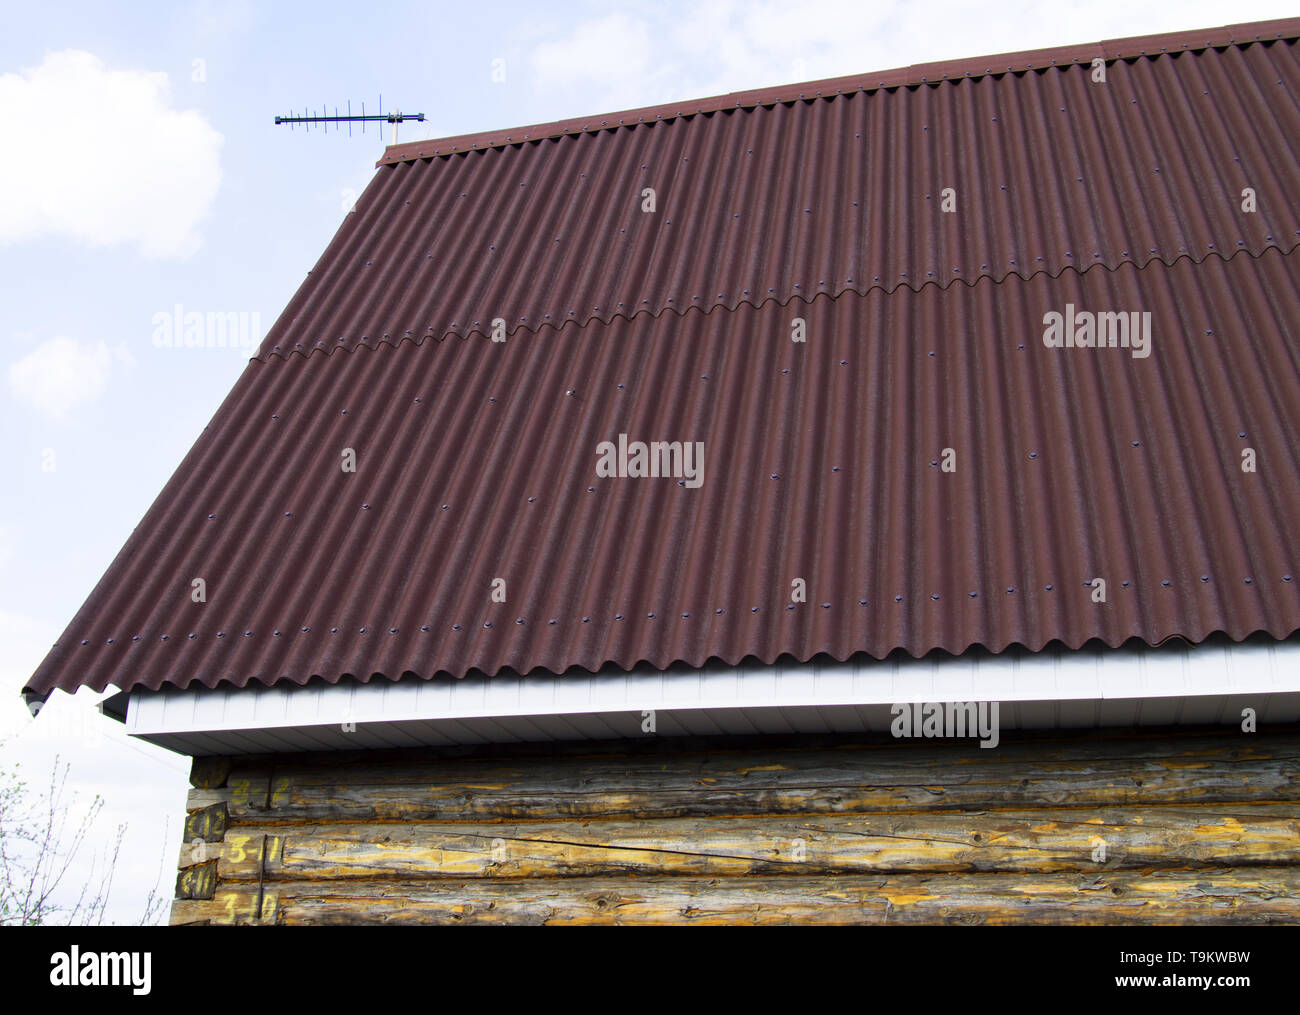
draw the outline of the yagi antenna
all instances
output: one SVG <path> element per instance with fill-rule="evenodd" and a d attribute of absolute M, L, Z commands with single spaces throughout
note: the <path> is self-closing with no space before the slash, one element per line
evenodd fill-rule
<path fill-rule="evenodd" d="M 274 121 L 275 125 L 288 124 L 292 128 L 300 123 L 309 131 L 312 124 L 324 125 L 324 130 L 328 133 L 328 126 L 332 123 L 336 124 L 336 131 L 341 129 L 338 124 L 346 122 L 348 126 L 348 134 L 352 137 L 352 122 L 361 122 L 363 134 L 366 122 L 379 122 L 380 141 L 383 142 L 383 123 L 393 123 L 393 143 L 397 143 L 398 125 L 405 120 L 425 121 L 425 113 L 404 113 L 400 111 L 366 115 L 364 102 L 361 103 L 361 114 L 353 115 L 349 99 L 346 114 L 340 114 L 336 106 L 332 115 L 328 114 L 328 106 L 323 106 L 324 113 L 318 114 L 313 111 L 298 115 L 292 110 L 288 116 L 275 116 Z M 383 109 L 382 94 L 380 94 L 379 108 Z"/>

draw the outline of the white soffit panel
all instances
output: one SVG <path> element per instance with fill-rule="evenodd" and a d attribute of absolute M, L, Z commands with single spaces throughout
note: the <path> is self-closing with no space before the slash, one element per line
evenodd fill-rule
<path fill-rule="evenodd" d="M 901 654 L 886 660 L 819 661 L 587 674 L 503 674 L 456 679 L 318 683 L 303 687 L 136 690 L 130 693 L 126 732 L 186 754 L 237 753 L 643 737 L 648 713 L 654 712 L 654 735 L 889 731 L 894 703 L 997 702 L 1000 729 L 1240 723 L 1243 708 L 1254 709 L 1259 723 L 1290 723 L 1300 718 L 1300 642 L 1264 640 L 1236 643 L 1210 640 L 1203 645 L 969 654 L 915 659 Z"/>

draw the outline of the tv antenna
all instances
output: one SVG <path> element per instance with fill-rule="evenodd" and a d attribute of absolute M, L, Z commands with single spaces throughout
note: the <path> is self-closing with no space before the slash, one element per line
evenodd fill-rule
<path fill-rule="evenodd" d="M 383 139 L 383 124 L 387 122 L 393 125 L 393 143 L 396 144 L 398 139 L 398 125 L 406 120 L 425 121 L 425 113 L 404 113 L 400 111 L 393 111 L 388 113 L 366 114 L 364 100 L 361 104 L 361 114 L 352 114 L 350 99 L 348 101 L 345 114 L 341 114 L 336 106 L 334 112 L 331 116 L 326 105 L 321 107 L 324 112 L 318 114 L 313 111 L 297 115 L 292 109 L 289 116 L 275 116 L 274 121 L 275 125 L 288 124 L 292 129 L 297 125 L 302 124 L 308 132 L 313 124 L 322 125 L 324 130 L 328 133 L 329 124 L 333 123 L 337 132 L 342 129 L 339 124 L 346 122 L 348 126 L 348 134 L 352 137 L 352 122 L 360 122 L 363 134 L 367 122 L 378 122 L 381 143 Z M 383 109 L 382 94 L 379 96 L 379 108 Z"/>

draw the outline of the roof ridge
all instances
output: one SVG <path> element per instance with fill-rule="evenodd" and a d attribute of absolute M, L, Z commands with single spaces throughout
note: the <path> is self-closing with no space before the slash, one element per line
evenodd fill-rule
<path fill-rule="evenodd" d="M 909 280 L 890 287 L 874 283 L 861 289 L 848 285 L 834 292 L 827 291 L 811 294 L 792 292 L 785 297 L 769 296 L 757 302 L 750 298 L 743 298 L 732 304 L 716 302 L 708 306 L 691 305 L 683 308 L 663 306 L 658 309 L 639 309 L 630 314 L 620 311 L 605 318 L 593 313 L 581 320 L 542 321 L 539 325 L 521 324 L 506 333 L 507 337 L 521 334 L 538 335 L 547 327 L 559 332 L 574 324 L 581 330 L 596 322 L 606 326 L 619 318 L 629 322 L 645 317 L 655 320 L 671 312 L 681 318 L 694 311 L 708 316 L 716 311 L 735 312 L 745 305 L 757 310 L 774 302 L 784 307 L 798 300 L 809 306 L 824 296 L 832 302 L 851 294 L 864 298 L 877 290 L 888 296 L 905 288 L 916 294 L 932 286 L 945 291 L 961 283 L 972 289 L 984 282 L 1000 286 L 1014 276 L 1027 283 L 1045 274 L 1053 281 L 1072 271 L 1081 277 L 1098 268 L 1114 273 L 1131 264 L 1137 272 L 1146 271 L 1156 262 L 1169 269 L 1187 259 L 1197 266 L 1216 256 L 1226 263 L 1243 254 L 1257 262 L 1272 250 L 1285 258 L 1300 250 L 1300 239 L 1285 248 L 1275 242 L 1266 244 L 1258 253 L 1242 246 L 1226 256 L 1216 248 L 1197 260 L 1191 253 L 1181 253 L 1169 261 L 1160 255 L 1149 256 L 1144 262 L 1131 257 L 1111 264 L 1096 261 L 1081 268 L 1077 265 L 1065 264 L 1054 274 L 1046 267 L 1027 274 L 1013 269 L 998 277 L 986 273 L 942 281 L 928 280 L 915 287 Z M 448 328 L 437 334 L 426 332 L 418 336 L 404 334 L 394 340 L 386 333 L 376 341 L 314 347 L 306 351 L 295 349 L 286 354 L 276 348 L 264 353 L 260 351 L 250 359 L 264 363 L 276 358 L 287 362 L 296 356 L 307 359 L 319 352 L 328 357 L 340 352 L 353 353 L 362 348 L 374 350 L 383 344 L 397 349 L 407 342 L 419 346 L 430 340 L 440 343 L 454 336 L 466 343 L 472 338 L 488 339 L 488 332 L 481 328 L 472 328 L 463 332 Z"/>
<path fill-rule="evenodd" d="M 574 117 L 547 123 L 388 145 L 377 166 L 501 147 L 565 135 L 592 133 L 737 108 L 746 109 L 802 100 L 831 99 L 843 94 L 976 78 L 999 74 L 1074 65 L 1100 57 L 1108 61 L 1158 56 L 1172 52 L 1198 51 L 1219 46 L 1247 46 L 1255 43 L 1300 37 L 1300 17 L 1280 19 L 1079 44 L 912 65 L 893 69 L 764 88 L 602 114 Z"/>

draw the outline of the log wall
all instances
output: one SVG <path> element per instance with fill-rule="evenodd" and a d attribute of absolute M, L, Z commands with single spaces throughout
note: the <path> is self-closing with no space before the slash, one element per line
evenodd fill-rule
<path fill-rule="evenodd" d="M 1267 736 L 1219 730 L 1007 740 L 992 751 L 968 742 L 850 738 L 659 740 L 622 743 L 195 759 L 172 923 L 413 924 L 1156 923 L 1300 923 L 1300 729 Z"/>

